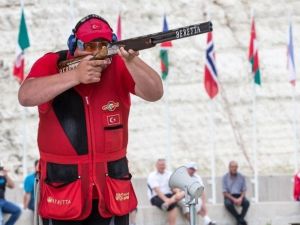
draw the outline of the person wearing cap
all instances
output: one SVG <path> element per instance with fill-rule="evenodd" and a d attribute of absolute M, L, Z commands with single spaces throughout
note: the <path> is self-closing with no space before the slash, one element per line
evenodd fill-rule
<path fill-rule="evenodd" d="M 205 225 L 216 225 L 216 222 L 212 220 L 211 219 L 208 215 L 208 211 L 206 205 L 206 196 L 204 191 L 201 196 L 198 200 L 198 204 L 196 206 L 196 210 L 198 215 L 199 215 L 203 218 L 204 222 Z M 202 178 L 198 175 L 196 173 L 198 169 L 197 165 L 198 164 L 194 162 L 190 162 L 185 165 L 185 166 L 190 177 L 196 180 L 200 183 L 203 184 Z M 188 206 L 185 205 L 184 199 L 182 200 L 181 200 L 179 204 L 183 214 L 184 214 L 184 217 L 188 220 L 190 220 L 189 215 L 189 210 Z"/>
<path fill-rule="evenodd" d="M 176 225 L 177 213 L 177 207 L 176 209 L 177 204 L 184 196 L 184 192 L 177 189 L 171 190 L 169 184 L 169 180 L 172 172 L 166 170 L 166 159 L 158 159 L 155 165 L 156 166 L 156 170 L 150 173 L 147 179 L 147 187 L 148 185 L 147 194 L 151 204 L 159 208 L 159 209 L 167 212 L 167 220 L 169 225 Z"/>
<path fill-rule="evenodd" d="M 20 87 L 18 95 L 20 104 L 24 106 L 38 106 L 39 117 L 38 142 L 40 157 L 40 198 L 38 210 L 44 225 L 108 225 L 112 219 L 116 225 L 129 225 L 129 212 L 135 208 L 137 204 L 130 180 L 131 176 L 129 172 L 126 154 L 128 139 L 128 120 L 131 102 L 129 94 L 133 94 L 147 101 L 155 102 L 163 96 L 163 85 L 159 75 L 139 57 L 139 53 L 131 49 L 127 51 L 122 47 L 118 50 L 118 54 L 102 60 L 94 59 L 94 55 L 98 54 L 109 43 L 117 40 L 108 22 L 98 15 L 91 14 L 85 17 L 77 23 L 68 39 L 68 50 L 48 53 L 37 60 L 33 65 L 27 77 Z M 58 66 L 61 61 L 74 59 L 79 57 L 83 57 L 77 66 L 71 70 L 64 70 L 60 74 Z"/>
<path fill-rule="evenodd" d="M 223 176 L 222 181 L 224 199 L 224 203 L 225 207 L 230 214 L 236 219 L 237 223 L 237 225 L 247 225 L 247 223 L 245 219 L 250 203 L 246 197 L 246 190 L 247 190 L 245 177 L 240 173 L 238 171 L 238 164 L 236 161 L 232 160 L 229 164 L 229 172 L 228 172 Z M 242 207 L 241 213 L 238 213 L 235 207 L 235 206 L 239 206 Z"/>

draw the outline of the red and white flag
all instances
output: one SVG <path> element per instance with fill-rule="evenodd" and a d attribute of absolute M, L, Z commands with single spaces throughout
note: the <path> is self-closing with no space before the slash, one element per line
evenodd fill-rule
<path fill-rule="evenodd" d="M 120 115 L 118 114 L 113 114 L 115 115 L 111 115 L 107 116 L 107 124 L 110 125 L 119 125 L 120 123 Z"/>
<path fill-rule="evenodd" d="M 118 40 L 121 40 L 122 36 L 121 35 L 121 30 L 122 32 L 121 28 L 122 30 L 121 25 L 121 16 L 119 13 L 118 17 L 117 26 L 117 32 L 116 33 Z"/>

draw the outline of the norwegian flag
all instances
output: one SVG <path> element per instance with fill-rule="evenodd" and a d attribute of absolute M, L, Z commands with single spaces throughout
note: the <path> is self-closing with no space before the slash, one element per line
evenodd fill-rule
<path fill-rule="evenodd" d="M 213 40 L 212 32 L 209 32 L 207 36 L 207 42 L 206 55 L 205 70 L 204 83 L 206 91 L 210 98 L 213 99 L 218 93 L 218 82 L 217 71 L 215 61 L 215 56 Z"/>

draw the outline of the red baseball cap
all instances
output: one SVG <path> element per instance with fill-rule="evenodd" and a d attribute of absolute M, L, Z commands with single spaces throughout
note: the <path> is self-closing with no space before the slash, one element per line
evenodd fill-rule
<path fill-rule="evenodd" d="M 85 43 L 89 42 L 95 39 L 104 39 L 111 42 L 112 40 L 112 30 L 108 24 L 102 20 L 98 18 L 91 18 L 81 24 L 78 29 L 77 29 L 75 34 L 77 39 L 81 40 Z"/>

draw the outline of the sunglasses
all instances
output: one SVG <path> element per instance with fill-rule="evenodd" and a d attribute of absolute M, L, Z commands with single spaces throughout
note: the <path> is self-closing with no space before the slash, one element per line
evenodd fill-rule
<path fill-rule="evenodd" d="M 78 40 L 77 43 L 77 47 L 82 51 L 93 52 L 97 50 L 101 50 L 103 47 L 107 47 L 109 43 L 110 42 L 104 41 L 94 41 L 85 43 L 80 40 Z"/>

